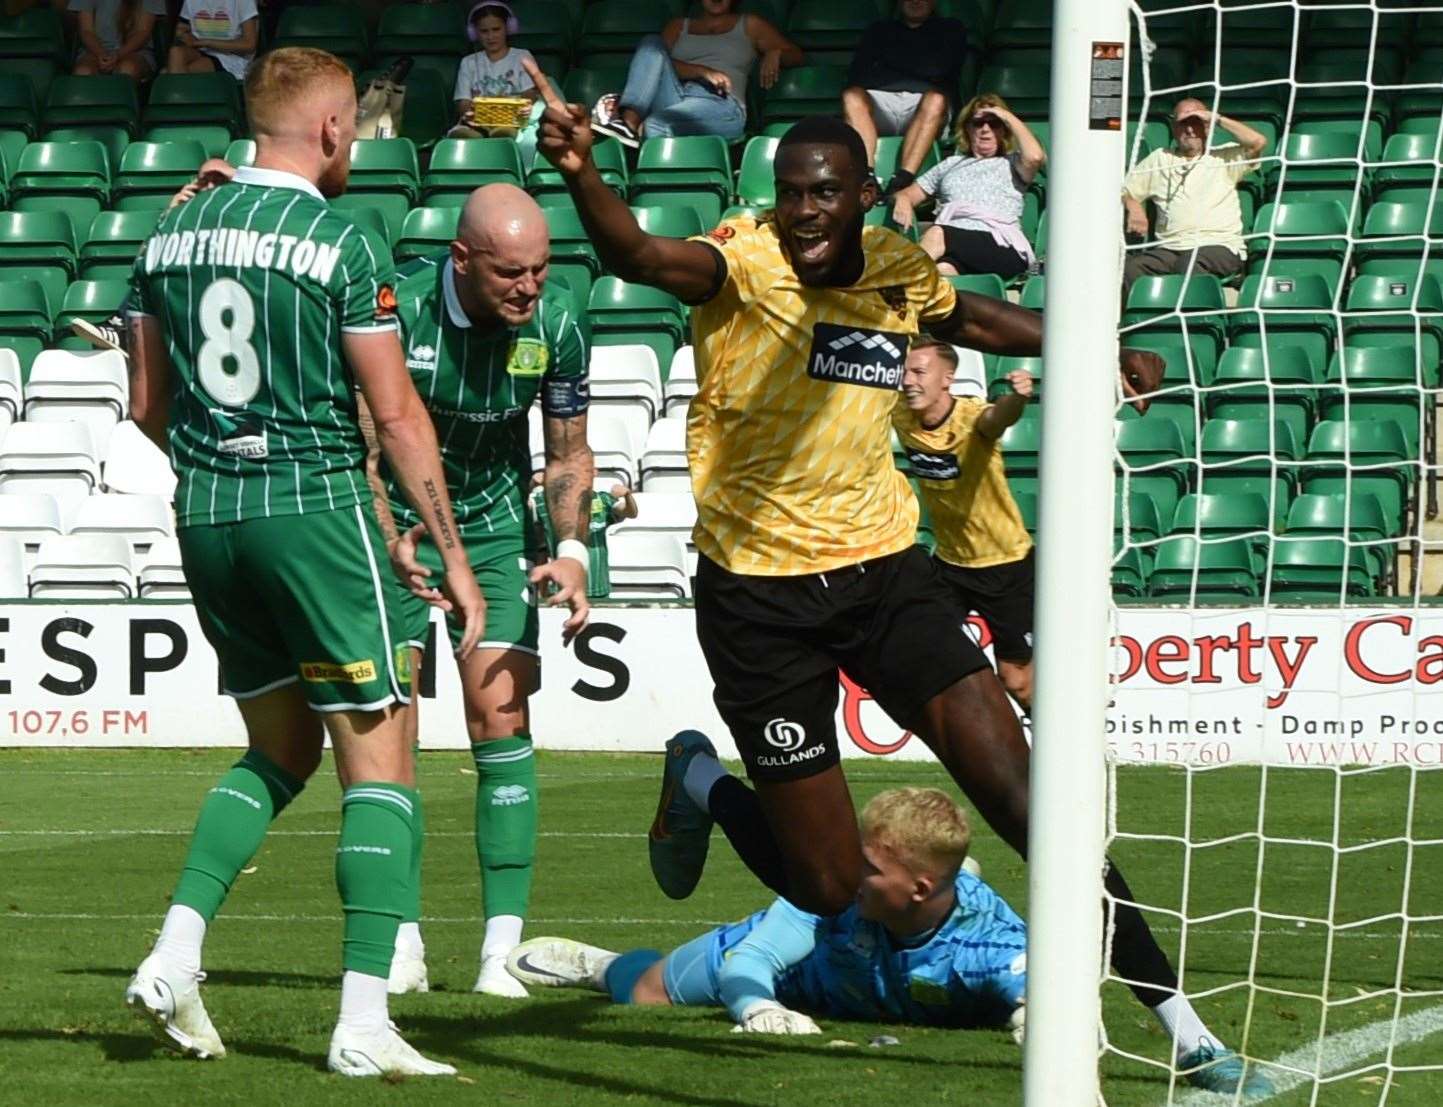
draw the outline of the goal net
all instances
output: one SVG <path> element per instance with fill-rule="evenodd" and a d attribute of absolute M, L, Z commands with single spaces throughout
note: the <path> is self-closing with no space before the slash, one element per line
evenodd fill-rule
<path fill-rule="evenodd" d="M 1196 254 L 1182 274 L 1148 276 L 1139 260 L 1167 239 L 1167 194 L 1147 205 L 1148 232 L 1129 236 L 1122 344 L 1154 350 L 1167 362 L 1163 385 L 1145 417 L 1118 405 L 1113 577 L 1113 698 L 1108 717 L 1108 850 L 1128 875 L 1145 916 L 1178 968 L 1181 988 L 1213 1033 L 1270 1081 L 1277 1103 L 1366 1105 L 1443 1103 L 1443 561 L 1438 511 L 1437 416 L 1443 331 L 1443 204 L 1439 204 L 1443 68 L 1443 6 L 1431 4 L 1149 1 L 1132 5 L 1125 138 L 1128 171 L 1174 143 L 1178 102 L 1196 97 L 1214 119 L 1208 150 L 1263 141 L 1235 174 L 1246 260 L 1235 273 Z M 1235 1099 L 1197 1091 L 1173 1071 L 1174 1047 L 1110 969 L 1103 980 L 1102 1094 L 1110 1104 L 1224 1103 Z"/>

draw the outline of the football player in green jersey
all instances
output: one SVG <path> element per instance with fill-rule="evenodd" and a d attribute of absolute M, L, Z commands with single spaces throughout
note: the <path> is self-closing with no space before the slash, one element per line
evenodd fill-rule
<path fill-rule="evenodd" d="M 546 603 L 570 607 L 562 637 L 569 642 L 587 620 L 587 550 L 594 466 L 586 435 L 588 344 L 585 324 L 566 289 L 546 283 L 550 246 L 546 222 L 534 199 L 510 184 L 492 184 L 474 191 L 463 208 L 455 240 L 441 264 L 418 271 L 397 286 L 397 314 L 411 376 L 435 423 L 445 472 L 464 546 L 487 601 L 486 632 L 474 654 L 458 660 L 466 723 L 476 770 L 475 841 L 481 870 L 485 927 L 476 992 L 523 998 L 526 990 L 506 969 L 506 957 L 520 940 L 531 887 L 537 828 L 537 789 L 527 700 L 539 685 L 537 594 L 552 589 Z M 409 641 L 424 642 L 428 610 L 422 598 L 438 599 L 427 580 L 442 564 L 384 460 L 379 458 L 372 484 L 397 571 L 415 585 Z M 559 539 L 554 559 L 540 547 L 525 503 L 532 479 L 527 412 L 539 397 L 543 419 L 546 503 Z M 400 932 L 390 981 L 393 992 L 426 990 L 427 979 L 419 926 L 419 865 L 413 900 Z M 453 641 L 463 628 L 454 618 L 447 621 Z"/>
<path fill-rule="evenodd" d="M 457 648 L 469 654 L 484 627 L 484 603 L 460 540 L 430 420 L 404 367 L 388 259 L 374 257 L 363 235 L 325 202 L 345 189 L 355 131 L 356 99 L 350 71 L 322 50 L 287 48 L 269 52 L 250 69 L 246 85 L 248 114 L 258 142 L 255 165 L 167 212 L 136 261 L 131 294 L 131 411 L 139 426 L 170 455 L 178 476 L 176 507 L 182 558 L 200 622 L 247 728 L 249 751 L 207 794 L 159 938 L 126 987 L 126 1002 L 153 1021 L 165 1043 L 195 1057 L 220 1057 L 225 1051 L 200 999 L 201 946 L 208 925 L 275 818 L 294 798 L 320 763 L 324 735 L 329 732 L 344 793 L 335 871 L 345 913 L 341 1009 L 329 1050 L 328 1067 L 345 1075 L 450 1075 L 454 1068 L 425 1059 L 402 1039 L 388 1018 L 386 983 L 418 838 L 412 750 L 407 738 L 410 668 L 401 604 L 406 590 L 386 569 L 385 547 L 369 498 L 355 396 L 359 387 L 398 485 L 439 550 L 444 597 L 463 627 Z"/>

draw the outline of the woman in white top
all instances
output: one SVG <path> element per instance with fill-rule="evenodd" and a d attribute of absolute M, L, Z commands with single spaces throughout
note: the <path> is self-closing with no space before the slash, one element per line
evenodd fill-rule
<path fill-rule="evenodd" d="M 771 88 L 781 67 L 802 64 L 803 53 L 764 18 L 736 13 L 737 0 L 702 0 L 700 17 L 672 19 L 660 34 L 643 37 L 630 64 L 626 85 L 621 95 L 608 95 L 596 103 L 595 127 L 630 146 L 638 146 L 643 137 L 714 134 L 733 140 L 744 134 L 746 88 L 752 66 L 760 58 L 760 86 Z"/>
<path fill-rule="evenodd" d="M 243 80 L 256 51 L 259 34 L 258 10 L 255 0 L 184 0 L 172 44 L 168 52 L 165 70 L 169 74 L 223 71 L 238 80 Z"/>
<path fill-rule="evenodd" d="M 938 270 L 946 275 L 993 273 L 1007 279 L 1027 271 L 1035 257 L 1021 227 L 1024 198 L 1029 185 L 1047 158 L 1036 137 L 997 94 L 978 95 L 959 112 L 956 138 L 958 154 L 940 162 L 896 195 L 892 219 L 904 229 L 912 224 L 915 207 L 932 198 L 939 204 L 933 225 L 921 236 L 920 246 L 938 262 Z"/>
<path fill-rule="evenodd" d="M 453 97 L 457 103 L 458 123 L 449 133 L 451 137 L 480 137 L 484 132 L 476 128 L 473 114 L 475 97 L 504 97 L 537 100 L 537 91 L 532 80 L 522 66 L 523 59 L 532 59 L 528 50 L 510 47 L 509 38 L 520 30 L 519 22 L 509 5 L 495 0 L 483 0 L 473 6 L 467 17 L 467 34 L 479 49 L 463 58 L 459 67 Z M 515 129 L 489 129 L 486 134 L 515 134 Z"/>

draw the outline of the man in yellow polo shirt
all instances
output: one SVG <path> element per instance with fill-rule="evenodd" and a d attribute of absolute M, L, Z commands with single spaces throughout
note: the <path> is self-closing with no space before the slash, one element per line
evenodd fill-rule
<path fill-rule="evenodd" d="M 959 361 L 952 346 L 930 338 L 913 342 L 904 365 L 901 399 L 894 410 L 893 423 L 905 449 L 936 536 L 934 559 L 939 574 L 966 614 L 975 610 L 991 628 L 998 675 L 1009 694 L 1030 712 L 1032 689 L 1034 547 L 1007 484 L 999 437 L 1020 418 L 1032 393 L 1032 376 L 1024 370 L 1014 370 L 1006 377 L 1013 390 L 990 404 L 980 398 L 952 396 L 949 391 Z"/>

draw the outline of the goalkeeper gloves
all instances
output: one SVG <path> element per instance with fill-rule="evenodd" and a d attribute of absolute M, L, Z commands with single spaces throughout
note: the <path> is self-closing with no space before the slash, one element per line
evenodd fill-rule
<path fill-rule="evenodd" d="M 749 1004 L 742 1013 L 740 1024 L 733 1028 L 733 1032 L 747 1032 L 782 1035 L 821 1034 L 821 1029 L 808 1015 L 788 1009 L 773 1000 L 761 999 Z"/>

